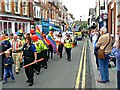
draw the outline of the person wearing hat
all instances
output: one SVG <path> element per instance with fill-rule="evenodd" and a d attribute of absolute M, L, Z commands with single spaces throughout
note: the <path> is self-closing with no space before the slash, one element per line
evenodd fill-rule
<path fill-rule="evenodd" d="M 36 47 L 35 46 L 31 41 L 31 37 L 26 36 L 28 37 L 26 37 L 26 42 L 23 47 L 21 55 L 21 58 L 25 59 L 24 60 L 24 65 L 27 65 L 33 62 L 36 62 L 37 58 Z M 25 68 L 25 73 L 27 77 L 28 80 L 25 82 L 29 83 L 29 86 L 32 86 L 34 81 L 34 65 L 32 65 Z"/>
<path fill-rule="evenodd" d="M 72 40 L 69 34 L 68 34 L 65 40 L 64 41 L 64 45 L 66 49 L 67 56 L 67 60 L 70 61 L 71 61 L 71 56 L 72 44 Z"/>
<path fill-rule="evenodd" d="M 12 79 L 12 83 L 15 82 L 15 78 L 12 71 L 12 65 L 14 62 L 13 63 L 13 59 L 10 55 L 10 53 L 11 52 L 7 51 L 5 53 L 6 58 L 5 56 L 4 61 L 4 79 L 3 84 L 6 84 L 7 82 L 8 73 L 10 73 L 11 79 Z"/>

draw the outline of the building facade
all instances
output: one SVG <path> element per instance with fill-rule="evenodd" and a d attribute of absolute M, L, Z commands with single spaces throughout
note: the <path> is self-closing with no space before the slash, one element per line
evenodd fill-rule
<path fill-rule="evenodd" d="M 14 33 L 21 29 L 25 32 L 30 32 L 31 29 L 36 29 L 36 25 L 42 26 L 41 27 L 42 31 L 45 32 L 49 32 L 49 28 L 51 25 L 54 29 L 58 30 L 60 29 L 62 30 L 66 29 L 67 25 L 68 17 L 68 12 L 67 14 L 68 9 L 64 6 L 63 7 L 62 2 L 49 2 L 46 0 L 0 0 L 0 33 L 4 32 L 5 33 Z"/>

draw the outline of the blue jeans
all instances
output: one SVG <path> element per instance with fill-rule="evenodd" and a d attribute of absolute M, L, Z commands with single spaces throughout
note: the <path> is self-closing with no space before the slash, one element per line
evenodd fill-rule
<path fill-rule="evenodd" d="M 101 81 L 109 81 L 109 74 L 108 67 L 108 63 L 110 59 L 109 54 L 106 54 L 105 56 L 105 60 L 101 59 L 99 59 L 99 69 L 101 77 Z"/>
<path fill-rule="evenodd" d="M 8 69 L 4 69 L 4 79 L 7 83 L 7 77 L 8 73 L 10 73 L 11 79 L 14 80 L 15 80 L 12 70 L 13 69 L 6 68 Z"/>
<path fill-rule="evenodd" d="M 120 90 L 120 71 L 117 71 L 117 87 L 118 89 L 116 90 Z"/>

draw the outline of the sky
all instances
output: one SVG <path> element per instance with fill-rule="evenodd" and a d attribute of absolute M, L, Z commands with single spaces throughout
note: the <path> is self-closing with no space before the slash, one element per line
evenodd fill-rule
<path fill-rule="evenodd" d="M 75 20 L 80 20 L 80 16 L 82 16 L 81 19 L 82 21 L 86 20 L 87 21 L 89 13 L 89 8 L 95 8 L 95 0 L 62 0 L 63 4 L 64 5 L 68 8 L 68 12 L 72 13 L 75 18 Z"/>

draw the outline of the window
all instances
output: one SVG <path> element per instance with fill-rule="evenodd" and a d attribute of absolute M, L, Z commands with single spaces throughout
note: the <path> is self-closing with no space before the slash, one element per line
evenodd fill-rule
<path fill-rule="evenodd" d="M 15 12 L 18 12 L 18 2 L 15 2 Z"/>
<path fill-rule="evenodd" d="M 39 14 L 37 9 L 37 17 L 39 17 Z"/>
<path fill-rule="evenodd" d="M 36 18 L 36 7 L 34 5 L 34 15 Z"/>
<path fill-rule="evenodd" d="M 19 0 L 15 0 L 15 13 L 20 13 L 20 4 Z"/>
<path fill-rule="evenodd" d="M 5 0 L 5 11 L 10 12 L 10 0 Z"/>
<path fill-rule="evenodd" d="M 23 2 L 22 6 L 23 10 L 23 14 L 26 15 L 27 13 L 27 2 Z"/>

